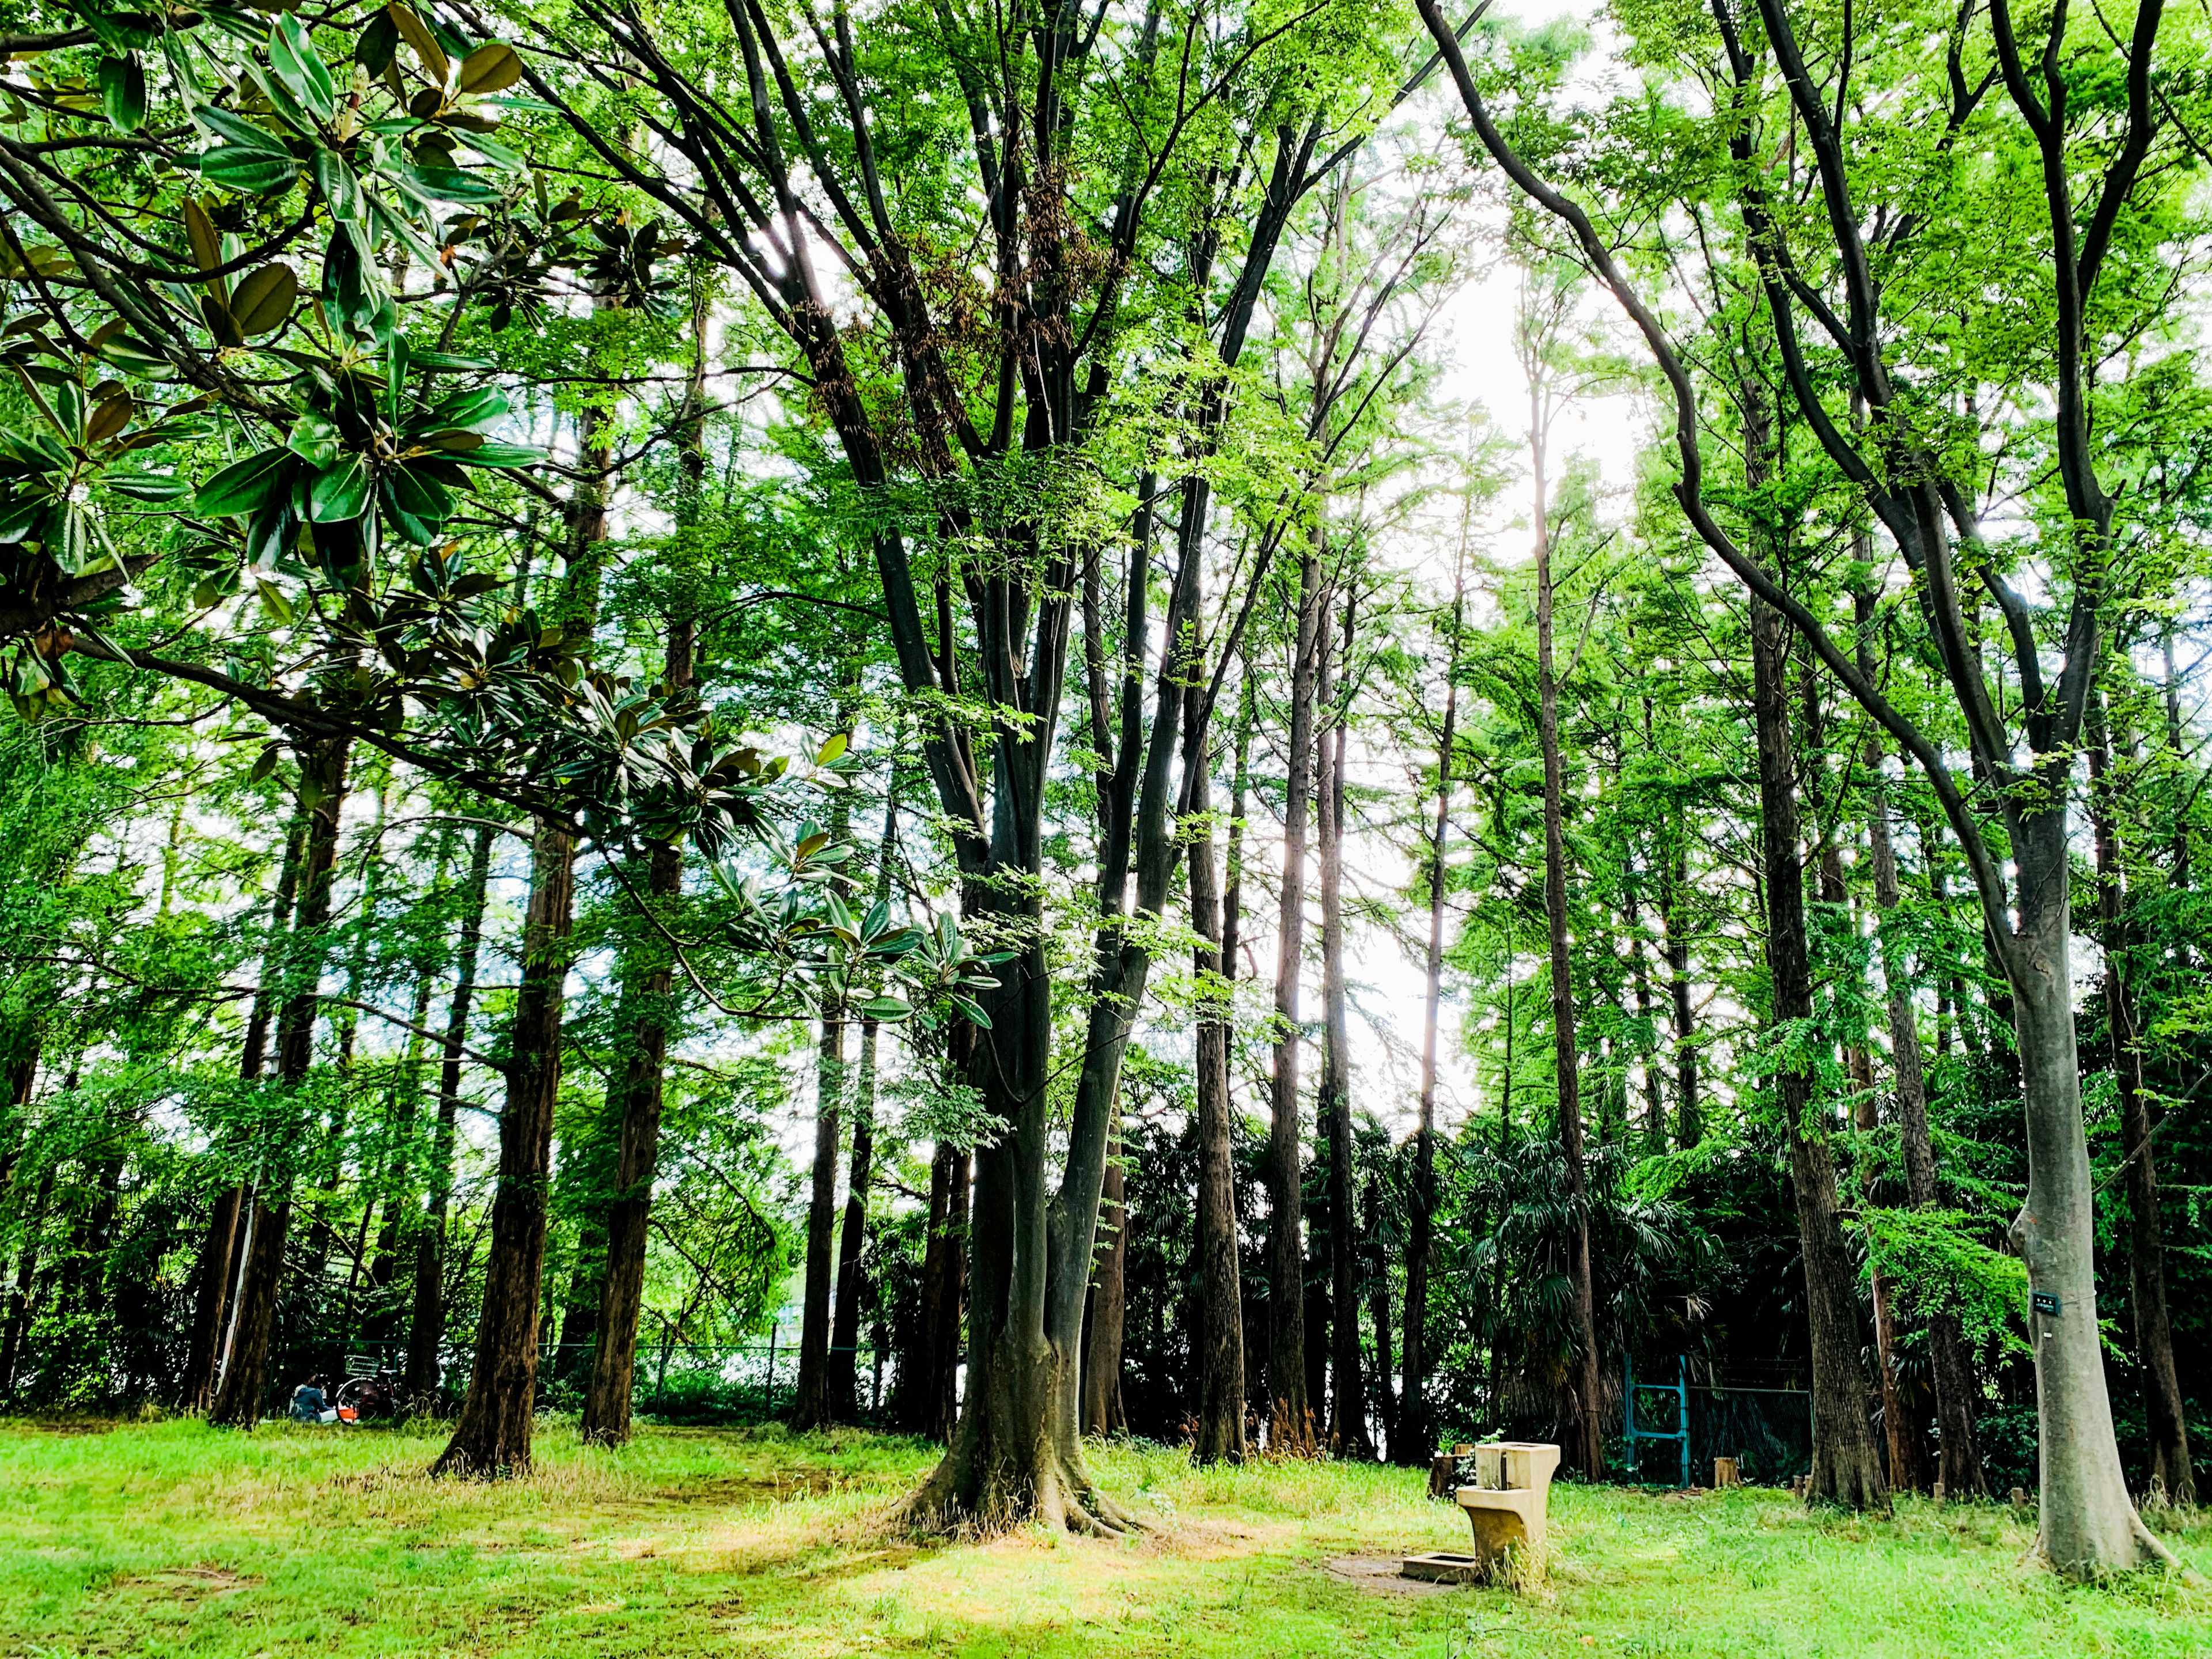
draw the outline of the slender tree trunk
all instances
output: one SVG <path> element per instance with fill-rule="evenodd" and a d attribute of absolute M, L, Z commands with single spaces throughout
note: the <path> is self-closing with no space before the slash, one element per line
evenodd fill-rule
<path fill-rule="evenodd" d="M 1937 1201 L 1933 1145 L 1910 968 L 1894 933 L 1893 920 L 1902 902 L 1879 743 L 1869 738 L 1867 768 L 1870 781 L 1869 832 L 1876 903 L 1884 921 L 1881 950 L 1894 1085 L 1909 1201 L 1917 1207 L 1932 1207 Z M 1937 1460 L 1936 1476 L 1953 1497 L 1986 1496 L 1987 1484 L 1978 1448 L 1973 1409 L 1976 1389 L 1960 1319 L 1954 1312 L 1939 1312 L 1928 1322 L 1930 1368 L 1936 1405 Z M 1870 638 L 1875 599 L 1863 589 L 1856 596 L 1862 672 L 1873 674 Z"/>
<path fill-rule="evenodd" d="M 1539 393 L 1533 386 L 1531 439 L 1534 475 L 1540 742 L 1544 772 L 1545 902 L 1548 929 L 1552 1014 L 1558 1087 L 1558 1122 L 1574 1221 L 1571 1255 L 1575 1346 L 1571 1389 L 1574 1409 L 1566 1461 L 1594 1481 L 1605 1473 L 1587 1182 L 1581 1115 L 1577 1026 L 1569 935 L 1564 835 L 1564 785 L 1558 726 L 1558 688 L 1553 659 L 1553 593 L 1546 495 L 1545 435 Z"/>
<path fill-rule="evenodd" d="M 1369 1427 L 1361 1344 L 1359 1231 L 1353 1202 L 1355 1149 L 1352 1105 L 1341 890 L 1345 819 L 1343 773 L 1347 747 L 1349 691 L 1339 696 L 1324 655 L 1316 696 L 1327 721 L 1318 737 L 1316 760 L 1320 827 L 1320 872 L 1326 1038 L 1317 1112 L 1326 1133 L 1331 1267 L 1331 1404 L 1328 1444 L 1335 1455 L 1371 1460 L 1376 1454 Z M 1347 593 L 1344 615 L 1343 655 L 1335 672 L 1348 683 L 1354 623 L 1353 600 Z"/>
<path fill-rule="evenodd" d="M 1435 1442 L 1426 1402 L 1428 1287 L 1435 1243 L 1436 1174 L 1436 1115 L 1447 871 L 1445 860 L 1452 800 L 1459 661 L 1464 607 L 1464 540 L 1455 567 L 1450 642 L 1447 653 L 1445 702 L 1437 752 L 1437 788 L 1435 820 L 1428 858 L 1429 934 L 1426 955 L 1419 1123 L 1408 1211 L 1401 1379 L 1396 1425 L 1389 1440 L 1394 1462 L 1413 1468 L 1426 1463 Z"/>
<path fill-rule="evenodd" d="M 416 1234 L 413 1291 L 403 1389 L 411 1409 L 426 1412 L 434 1406 L 441 1375 L 439 1350 L 444 1336 L 446 1255 L 462 1071 L 479 957 L 493 830 L 484 824 L 477 830 L 463 898 L 455 983 L 449 1002 L 429 1165 L 428 1203 Z"/>
<path fill-rule="evenodd" d="M 840 1108 L 844 1085 L 844 1017 L 842 1005 L 826 1008 L 821 1020 L 816 1071 L 817 1115 L 807 1224 L 800 1355 L 791 1426 L 800 1432 L 823 1427 L 833 1421 L 829 1393 L 830 1316 L 836 1212 L 836 1164 L 840 1142 Z"/>
<path fill-rule="evenodd" d="M 1127 1224 L 1126 1178 L 1120 1129 L 1117 1121 L 1103 1186 L 1101 1224 L 1110 1235 L 1098 1261 L 1092 1293 L 1091 1339 L 1085 1352 L 1082 1423 L 1085 1433 L 1105 1436 L 1127 1432 L 1127 1424 L 1122 1399 L 1121 1382 Z"/>
<path fill-rule="evenodd" d="M 949 1444 L 956 1430 L 958 1413 L 957 1376 L 961 1348 L 966 1240 L 969 1212 L 970 1154 L 965 1150 L 940 1144 L 933 1162 L 931 1223 L 924 1263 L 924 1295 L 920 1378 L 908 1393 L 908 1430 Z"/>
<path fill-rule="evenodd" d="M 1392 1329 L 1389 1273 L 1381 1234 L 1381 1180 L 1371 1170 L 1364 1182 L 1360 1260 L 1365 1279 L 1370 1316 L 1375 1341 L 1375 1362 L 1371 1382 L 1375 1411 L 1383 1434 L 1385 1445 L 1395 1455 L 1399 1430 L 1399 1418 L 1392 1387 Z"/>
<path fill-rule="evenodd" d="M 196 1273 L 193 1322 L 185 1367 L 178 1387 L 181 1410 L 203 1414 L 212 1406 L 223 1342 L 247 1188 L 241 1180 L 220 1190 L 213 1202 Z M 306 815 L 296 812 L 288 830 L 274 896 L 258 988 L 250 1006 L 240 1067 L 240 1080 L 252 1082 L 262 1072 L 281 961 L 296 892 L 307 822 Z M 225 1147 L 234 1154 L 242 1136 L 234 1130 L 224 1136 Z"/>
<path fill-rule="evenodd" d="M 1690 974 L 1690 949 L 1680 905 L 1687 882 L 1686 840 L 1679 836 L 1664 869 L 1660 894 L 1662 928 L 1665 935 L 1676 1089 L 1677 1144 L 1683 1150 L 1693 1149 L 1702 1139 L 1693 994 Z"/>
<path fill-rule="evenodd" d="M 1240 1462 L 1246 1455 L 1247 1389 L 1229 1065 L 1242 865 L 1242 830 L 1253 694 L 1248 663 L 1240 692 L 1232 794 L 1228 892 L 1217 902 L 1209 774 L 1202 756 L 1186 757 L 1186 794 L 1197 829 L 1188 836 L 1188 890 L 1194 933 L 1194 966 L 1204 995 L 1197 1026 L 1195 1093 L 1200 1163 L 1197 1209 L 1199 1315 L 1195 1360 L 1198 1405 L 1192 1455 L 1194 1462 Z"/>
<path fill-rule="evenodd" d="M 1288 752 L 1289 761 L 1279 930 L 1279 958 L 1274 1002 L 1277 1029 L 1267 1170 L 1270 1211 L 1268 1240 L 1270 1339 L 1267 1372 L 1269 1449 L 1277 1455 L 1312 1455 L 1316 1436 L 1307 1391 L 1299 1098 L 1299 984 L 1304 953 L 1306 848 L 1313 742 L 1316 661 L 1322 609 L 1321 557 L 1327 532 L 1317 523 L 1301 562 Z"/>
<path fill-rule="evenodd" d="M 1812 1098 L 1812 1079 L 1801 1066 L 1780 1070 L 1775 1082 L 1787 1123 L 1811 1337 L 1815 1433 L 1810 1497 L 1886 1512 L 1890 1501 L 1867 1410 L 1868 1387 L 1861 1365 L 1855 1275 L 1843 1238 L 1836 1176 L 1825 1126 Z M 1764 879 L 1768 912 L 1768 960 L 1775 1024 L 1811 1020 L 1813 1010 L 1789 706 L 1787 633 L 1781 616 L 1753 598 L 1751 616 Z"/>
<path fill-rule="evenodd" d="M 22 1213 L 22 1236 L 13 1285 L 9 1294 L 4 1329 L 0 1329 L 0 1400 L 10 1399 L 15 1391 L 17 1370 L 24 1357 L 37 1269 L 39 1231 L 51 1205 L 55 1180 L 55 1166 L 49 1162 L 42 1170 L 32 1202 Z"/>
<path fill-rule="evenodd" d="M 276 1081 L 289 1091 L 303 1084 L 311 1068 L 337 859 L 349 744 L 343 739 L 316 739 L 301 746 L 300 811 L 306 819 L 295 920 L 284 956 L 286 999 L 276 1029 Z M 249 1249 L 239 1285 L 228 1355 L 208 1417 L 213 1423 L 250 1429 L 258 1421 L 266 1389 L 276 1299 L 282 1285 L 297 1145 L 263 1147 L 261 1178 L 253 1202 Z"/>
<path fill-rule="evenodd" d="M 2123 862 L 2102 692 L 2092 690 L 2088 714 L 2090 796 L 2104 966 L 2103 986 L 2112 1058 L 2120 1104 L 2130 1209 L 2130 1301 L 2152 1449 L 2151 1491 L 2170 1503 L 2194 1504 L 2195 1491 L 2184 1402 L 2176 1366 L 2166 1292 L 2162 1231 L 2148 1105 L 2145 1097 L 2141 1030 L 2128 970 L 2133 939 L 2127 914 Z"/>

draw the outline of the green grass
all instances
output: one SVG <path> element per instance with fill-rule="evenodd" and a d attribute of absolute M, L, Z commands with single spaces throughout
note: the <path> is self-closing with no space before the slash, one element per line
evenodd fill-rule
<path fill-rule="evenodd" d="M 543 1428 L 536 1474 L 507 1485 L 428 1481 L 421 1474 L 439 1444 L 430 1431 L 339 1433 L 274 1424 L 247 1437 L 178 1422 L 77 1431 L 0 1423 L 0 1654 L 419 1656 L 775 1655 L 1136 1656 L 1237 1659 L 1351 1654 L 1546 1659 L 1552 1656 L 1928 1656 L 1929 1659 L 2212 1654 L 2212 1591 L 2171 1578 L 2082 1589 L 2021 1563 L 2030 1536 L 2008 1510 L 1906 1502 L 1888 1522 L 1820 1516 L 1763 1491 L 1688 1496 L 1555 1487 L 1551 1580 L 1536 1593 L 1379 1594 L 1328 1571 L 1328 1561 L 1463 1543 L 1457 1512 L 1427 1502 L 1418 1474 L 1346 1466 L 1269 1466 L 1198 1473 L 1170 1452 L 1112 1448 L 1094 1455 L 1101 1479 L 1157 1525 L 1129 1543 L 1020 1534 L 979 1545 L 923 1542 L 885 1529 L 882 1513 L 930 1464 L 928 1447 L 856 1433 L 793 1439 L 775 1431 L 650 1431 L 623 1454 L 582 1453 L 567 1425 Z M 2191 1522 L 2167 1534 L 2198 1572 L 2212 1572 L 2212 1525 Z"/>

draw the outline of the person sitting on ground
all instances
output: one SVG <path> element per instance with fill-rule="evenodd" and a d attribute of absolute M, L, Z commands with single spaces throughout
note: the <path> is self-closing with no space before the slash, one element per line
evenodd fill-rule
<path fill-rule="evenodd" d="M 319 1422 L 325 1409 L 325 1401 L 319 1375 L 312 1375 L 295 1389 L 291 1398 L 291 1415 L 294 1419 L 307 1422 Z"/>

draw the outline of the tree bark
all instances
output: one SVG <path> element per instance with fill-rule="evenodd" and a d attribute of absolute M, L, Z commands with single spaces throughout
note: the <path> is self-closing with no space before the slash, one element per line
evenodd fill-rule
<path fill-rule="evenodd" d="M 840 1144 L 840 1108 L 844 1086 L 843 1008 L 833 1003 L 823 1014 L 817 1054 L 816 1079 L 817 1115 L 806 1234 L 800 1353 L 792 1419 L 792 1428 L 802 1432 L 826 1426 L 833 1420 L 829 1394 L 829 1353 L 837 1158 Z"/>
<path fill-rule="evenodd" d="M 241 1180 L 220 1190 L 212 1205 L 196 1273 L 193 1322 L 185 1367 L 177 1388 L 180 1410 L 201 1414 L 211 1408 L 222 1349 L 247 1188 Z M 307 819 L 296 811 L 288 830 L 270 908 L 268 944 L 263 954 L 260 982 L 250 1006 L 240 1066 L 240 1080 L 252 1082 L 262 1072 L 282 954 L 295 900 Z M 223 1144 L 234 1153 L 239 1135 L 226 1134 Z"/>
<path fill-rule="evenodd" d="M 910 1432 L 949 1443 L 957 1425 L 958 1405 L 956 1386 L 964 1286 L 965 1240 L 968 1224 L 970 1157 L 965 1150 L 940 1143 L 933 1159 L 929 1218 L 923 1273 L 923 1304 L 915 1376 L 902 1389 L 903 1426 Z"/>
<path fill-rule="evenodd" d="M 449 1001 L 428 1176 L 428 1202 L 416 1237 L 413 1291 L 403 1389 L 411 1409 L 425 1413 L 434 1408 L 441 1380 L 440 1348 L 444 1335 L 446 1255 L 462 1071 L 479 958 L 493 830 L 488 823 L 477 830 L 463 899 L 455 982 Z"/>
<path fill-rule="evenodd" d="M 1587 1183 L 1581 1115 L 1577 1026 L 1569 935 L 1564 835 L 1564 782 L 1559 735 L 1558 688 L 1553 657 L 1553 590 L 1547 518 L 1545 421 L 1540 388 L 1531 383 L 1534 521 L 1536 576 L 1540 735 L 1544 775 L 1545 904 L 1547 924 L 1559 1130 L 1574 1221 L 1570 1263 L 1575 1327 L 1571 1389 L 1573 1408 L 1565 1461 L 1593 1481 L 1603 1478 L 1605 1468 Z"/>
<path fill-rule="evenodd" d="M 1316 697 L 1324 715 L 1316 754 L 1322 945 L 1325 1046 L 1316 1110 L 1326 1137 L 1330 1254 L 1330 1350 L 1332 1383 L 1327 1444 L 1334 1455 L 1372 1460 L 1375 1448 L 1369 1426 L 1361 1344 L 1359 1231 L 1353 1205 L 1355 1152 L 1351 1094 L 1341 892 L 1344 795 L 1342 775 L 1347 749 L 1348 694 L 1340 697 L 1334 678 L 1347 676 L 1355 622 L 1352 598 L 1346 595 L 1342 658 L 1333 676 L 1329 654 L 1322 653 Z"/>
<path fill-rule="evenodd" d="M 1394 1462 L 1407 1467 L 1424 1466 L 1432 1451 L 1434 1438 L 1426 1403 L 1428 1286 L 1434 1243 L 1436 1117 L 1447 870 L 1445 859 L 1452 802 L 1459 663 L 1464 609 L 1465 575 L 1464 538 L 1455 568 L 1450 640 L 1446 659 L 1446 696 L 1438 744 L 1436 813 L 1427 864 L 1429 912 L 1419 1119 L 1408 1212 L 1401 1380 L 1396 1423 L 1389 1441 Z"/>
<path fill-rule="evenodd" d="M 283 1089 L 297 1089 L 312 1066 L 320 979 L 327 949 L 325 932 L 330 917 L 349 750 L 348 739 L 313 739 L 301 745 L 301 815 L 306 819 L 295 917 L 283 958 L 286 997 L 276 1028 L 276 1081 Z M 208 1416 L 211 1423 L 250 1429 L 259 1420 L 266 1387 L 276 1304 L 283 1278 L 297 1146 L 262 1147 L 260 1179 L 253 1198 L 247 1255 L 239 1284 L 226 1359 Z"/>
<path fill-rule="evenodd" d="M 1827 1137 L 1812 1098 L 1812 1078 L 1801 1062 L 1785 1063 L 1774 1079 L 1787 1125 L 1811 1339 L 1815 1433 L 1809 1498 L 1886 1512 L 1890 1501 L 1867 1411 L 1868 1383 L 1860 1364 L 1855 1276 L 1842 1233 L 1836 1176 Z M 1781 615 L 1753 597 L 1751 620 L 1764 882 L 1767 898 L 1771 1018 L 1777 1027 L 1811 1022 L 1813 1008 L 1789 708 L 1787 633 Z"/>
<path fill-rule="evenodd" d="M 1110 1235 L 1100 1256 L 1092 1288 L 1089 1340 L 1085 1347 L 1082 1425 L 1085 1435 L 1109 1436 L 1127 1431 L 1121 1391 L 1121 1377 L 1127 1247 L 1126 1170 L 1122 1164 L 1121 1136 L 1118 1123 L 1110 1146 L 1103 1188 L 1101 1224 Z"/>
<path fill-rule="evenodd" d="M 1937 1200 L 1934 1155 L 1919 1036 L 1909 964 L 1894 934 L 1894 918 L 1901 905 L 1901 889 L 1895 858 L 1880 744 L 1869 736 L 1868 751 L 1870 790 L 1868 822 L 1876 903 L 1884 921 L 1881 950 L 1893 1071 L 1909 1201 L 1917 1207 L 1932 1207 Z M 1938 1312 L 1929 1320 L 1930 1368 L 1936 1407 L 1937 1460 L 1936 1476 L 1953 1497 L 1987 1496 L 1987 1483 L 1978 1450 L 1974 1418 L 1975 1383 L 1960 1319 L 1954 1312 Z M 1875 608 L 1874 594 L 1863 589 L 1855 597 L 1862 672 L 1872 674 L 1870 630 Z"/>
<path fill-rule="evenodd" d="M 1240 696 L 1230 834 L 1231 878 L 1228 894 L 1217 900 L 1209 773 L 1203 757 L 1186 757 L 1186 797 L 1196 830 L 1188 835 L 1188 888 L 1194 932 L 1194 966 L 1202 996 L 1195 1037 L 1195 1096 L 1200 1164 L 1196 1218 L 1200 1316 L 1196 1340 L 1197 1426 L 1191 1449 L 1194 1463 L 1240 1462 L 1249 1450 L 1246 1440 L 1247 1399 L 1241 1267 L 1234 1182 L 1234 1146 L 1228 1066 L 1237 965 L 1234 957 L 1242 860 L 1241 818 L 1243 811 L 1252 690 L 1248 664 Z"/>
<path fill-rule="evenodd" d="M 2103 695 L 2093 690 L 2088 715 L 2090 798 L 2104 970 L 2103 987 L 2112 1060 L 2119 1098 L 2129 1206 L 2130 1303 L 2152 1450 L 2151 1492 L 2164 1501 L 2190 1506 L 2196 1501 L 2184 1401 L 2176 1366 L 2166 1291 L 2161 1221 L 2148 1107 L 2144 1091 L 2142 1036 L 2129 969 L 2133 937 L 2127 910 L 2123 860 Z"/>
<path fill-rule="evenodd" d="M 1289 759 L 1279 928 L 1279 957 L 1274 1001 L 1277 1030 L 1267 1172 L 1270 1211 L 1268 1237 L 1270 1335 L 1267 1371 L 1269 1450 L 1276 1455 L 1310 1455 L 1316 1449 L 1314 1420 L 1307 1393 L 1304 1253 L 1302 1235 L 1302 1143 L 1299 1103 L 1299 986 L 1304 952 L 1306 848 L 1313 743 L 1316 663 L 1322 605 L 1321 557 L 1327 532 L 1317 521 L 1301 561 L 1288 749 Z"/>
<path fill-rule="evenodd" d="M 562 1022 L 573 910 L 575 843 L 568 831 L 541 823 L 533 836 L 531 896 L 524 923 L 520 986 L 517 994 L 500 1128 L 499 1168 L 491 1215 L 484 1287 L 469 1387 L 450 1441 L 429 1472 L 493 1477 L 526 1473 L 531 1463 L 555 1111 L 562 1064 Z"/>

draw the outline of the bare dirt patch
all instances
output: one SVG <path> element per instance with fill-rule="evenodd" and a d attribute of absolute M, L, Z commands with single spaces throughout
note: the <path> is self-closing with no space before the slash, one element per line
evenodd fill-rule
<path fill-rule="evenodd" d="M 1323 1563 L 1323 1571 L 1370 1594 L 1416 1597 L 1450 1594 L 1458 1587 L 1449 1583 L 1406 1578 L 1399 1575 L 1402 1558 L 1340 1557 Z"/>

